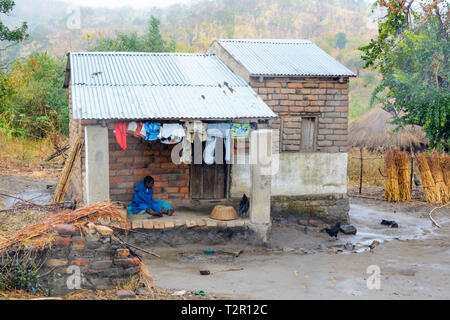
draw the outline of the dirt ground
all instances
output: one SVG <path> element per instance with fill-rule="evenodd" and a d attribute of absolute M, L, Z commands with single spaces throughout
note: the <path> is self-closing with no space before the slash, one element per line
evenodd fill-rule
<path fill-rule="evenodd" d="M 244 245 L 238 247 L 216 246 L 206 247 L 193 244 L 172 248 L 165 246 L 147 247 L 159 254 L 160 258 L 147 256 L 145 261 L 162 294 L 146 297 L 152 299 L 194 299 L 193 292 L 203 290 L 206 294 L 205 299 L 420 299 L 450 299 L 450 247 L 449 242 L 450 220 L 450 209 L 444 208 L 435 211 L 433 215 L 442 228 L 433 227 L 428 216 L 431 206 L 417 202 L 409 204 L 391 204 L 383 201 L 351 197 L 350 223 L 358 229 L 357 235 L 339 235 L 337 240 L 331 240 L 326 233 L 320 231 L 321 227 L 306 227 L 298 224 L 295 219 L 274 218 L 270 240 L 266 247 L 252 247 Z M 47 185 L 55 182 L 22 177 L 0 176 L 0 192 L 18 195 L 24 198 L 45 201 L 50 198 L 52 191 L 47 189 Z M 370 266 L 378 266 L 380 289 L 369 289 L 366 281 L 376 277 L 366 269 Z M 382 219 L 395 220 L 400 228 L 390 228 L 379 224 Z M 111 295 L 99 293 L 87 293 L 88 299 L 110 299 Z M 174 297 L 169 293 L 186 289 L 186 295 Z M 238 257 L 217 250 L 242 251 Z M 11 204 L 12 199 L 0 198 L 5 208 Z M 210 270 L 210 275 L 200 275 L 199 270 Z M 369 246 L 375 241 L 379 243 L 372 251 Z M 206 249 L 217 251 L 212 254 L 205 254 Z M 84 295 L 74 296 L 80 298 Z"/>
<path fill-rule="evenodd" d="M 450 218 L 450 210 L 444 209 L 436 210 L 433 216 L 441 225 L 440 230 L 432 226 L 428 216 L 431 207 L 426 205 L 391 204 L 374 200 L 351 198 L 351 222 L 358 230 L 356 235 L 339 235 L 339 240 L 330 240 L 327 234 L 322 232 L 317 228 L 308 228 L 305 233 L 304 227 L 287 220 L 274 222 L 271 240 L 267 248 L 232 248 L 216 247 L 202 248 L 191 245 L 183 248 L 168 249 L 152 248 L 163 257 L 147 259 L 147 264 L 159 287 L 192 290 L 202 290 L 206 292 L 228 294 L 241 299 L 444 299 L 450 298 L 450 248 L 449 244 Z M 367 281 L 373 272 L 367 273 L 367 268 L 372 265 L 378 266 L 380 270 L 380 290 L 368 289 Z M 238 258 L 228 255 L 205 255 L 204 249 L 245 250 Z M 381 219 L 394 220 L 400 225 L 398 229 L 380 226 Z M 368 247 L 375 239 L 381 243 L 372 250 Z M 211 274 L 207 276 L 200 275 L 199 270 L 210 270 Z M 343 247 L 349 242 L 356 247 L 352 250 L 348 250 Z"/>

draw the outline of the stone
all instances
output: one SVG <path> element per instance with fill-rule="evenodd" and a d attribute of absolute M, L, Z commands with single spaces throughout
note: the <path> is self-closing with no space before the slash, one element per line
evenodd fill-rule
<path fill-rule="evenodd" d="M 345 247 L 346 250 L 352 251 L 355 247 L 352 243 L 348 242 L 347 242 L 344 247 Z"/>
<path fill-rule="evenodd" d="M 159 221 L 155 221 L 153 225 L 154 229 L 164 229 L 164 222 L 157 220 Z"/>
<path fill-rule="evenodd" d="M 75 235 L 79 235 L 80 233 L 79 229 L 74 226 L 75 225 L 67 224 L 58 224 L 54 226 L 54 230 L 58 232 L 59 235 L 70 235 L 68 236 Z"/>
<path fill-rule="evenodd" d="M 125 298 L 134 298 L 136 297 L 135 293 L 129 290 L 117 290 L 116 293 L 116 295 L 120 298 L 124 299 Z"/>
<path fill-rule="evenodd" d="M 96 225 L 95 227 L 96 231 L 100 233 L 103 236 L 109 236 L 113 234 L 113 230 L 111 228 L 104 226 L 98 226 Z"/>
<path fill-rule="evenodd" d="M 357 232 L 357 228 L 352 225 L 343 225 L 340 227 L 340 231 L 345 234 L 348 235 L 355 235 Z"/>

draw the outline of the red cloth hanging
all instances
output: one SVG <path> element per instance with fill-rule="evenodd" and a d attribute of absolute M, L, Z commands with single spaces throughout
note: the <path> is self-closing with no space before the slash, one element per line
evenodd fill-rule
<path fill-rule="evenodd" d="M 127 123 L 123 122 L 119 122 L 121 123 L 116 123 L 114 124 L 115 136 L 119 145 L 121 146 L 123 150 L 127 150 L 126 135 L 127 137 Z"/>

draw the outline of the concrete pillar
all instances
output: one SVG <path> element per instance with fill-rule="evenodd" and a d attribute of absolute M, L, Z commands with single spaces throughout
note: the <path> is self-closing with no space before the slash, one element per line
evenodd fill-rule
<path fill-rule="evenodd" d="M 259 224 L 270 225 L 271 193 L 272 171 L 271 169 L 272 161 L 272 139 L 271 130 L 263 129 L 265 130 L 255 130 L 251 132 L 250 143 L 250 179 L 251 183 L 250 190 L 250 221 L 255 224 Z"/>
<path fill-rule="evenodd" d="M 86 179 L 87 204 L 89 205 L 98 202 L 109 200 L 110 196 L 109 167 L 109 152 L 108 129 L 106 126 L 94 125 L 87 125 L 85 129 Z"/>

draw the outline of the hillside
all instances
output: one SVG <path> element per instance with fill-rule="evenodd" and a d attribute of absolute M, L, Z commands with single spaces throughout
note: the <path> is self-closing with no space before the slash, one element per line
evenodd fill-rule
<path fill-rule="evenodd" d="M 146 27 L 149 17 L 153 15 L 160 19 L 162 36 L 176 40 L 176 51 L 199 52 L 204 53 L 215 38 L 295 38 L 310 39 L 362 77 L 351 81 L 351 120 L 367 109 L 368 98 L 377 80 L 375 75 L 366 71 L 361 71 L 362 64 L 357 47 L 368 42 L 371 36 L 377 33 L 369 16 L 369 4 L 364 0 L 201 0 L 187 5 L 174 5 L 165 9 L 153 8 L 146 11 L 126 7 L 115 9 L 91 8 L 83 7 L 78 9 L 79 15 L 71 13 L 67 3 L 55 0 L 17 0 L 13 16 L 6 19 L 9 24 L 24 20 L 30 24 L 30 39 L 4 52 L 2 58 L 4 63 L 18 58 L 23 59 L 34 51 L 46 51 L 61 58 L 67 51 L 81 51 L 86 49 L 90 42 L 101 36 L 113 36 L 118 32 L 142 32 Z"/>

